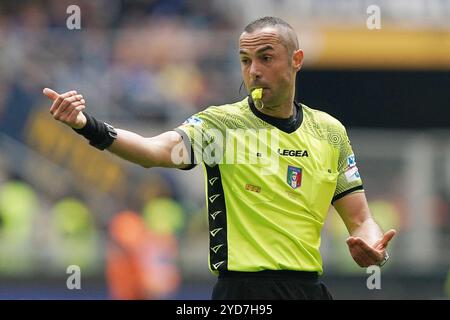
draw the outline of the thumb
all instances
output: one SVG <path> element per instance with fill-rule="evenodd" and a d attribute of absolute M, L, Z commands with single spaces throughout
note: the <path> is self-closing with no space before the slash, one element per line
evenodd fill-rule
<path fill-rule="evenodd" d="M 47 96 L 48 98 L 52 100 L 56 100 L 59 96 L 59 94 L 53 90 L 48 88 L 44 88 L 43 90 L 43 94 Z"/>
<path fill-rule="evenodd" d="M 396 230 L 392 229 L 385 233 L 380 241 L 377 246 L 378 247 L 381 249 L 385 249 L 386 248 L 389 241 L 395 236 L 396 232 Z"/>

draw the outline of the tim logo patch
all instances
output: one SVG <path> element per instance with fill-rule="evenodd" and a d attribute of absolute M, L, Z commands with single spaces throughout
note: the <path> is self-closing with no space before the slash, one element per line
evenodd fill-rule
<path fill-rule="evenodd" d="M 297 167 L 292 166 L 288 166 L 287 177 L 287 184 L 292 187 L 291 188 L 295 189 L 301 186 L 302 178 L 302 169 Z"/>

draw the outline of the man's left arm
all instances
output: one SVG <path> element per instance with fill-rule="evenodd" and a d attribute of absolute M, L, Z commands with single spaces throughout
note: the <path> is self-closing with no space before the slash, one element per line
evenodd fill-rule
<path fill-rule="evenodd" d="M 351 254 L 356 263 L 362 267 L 367 267 L 371 265 L 379 265 L 385 261 L 387 253 L 386 249 L 390 240 L 396 235 L 396 230 L 392 229 L 383 234 L 381 229 L 372 217 L 364 192 L 355 192 L 344 196 L 333 203 L 335 208 L 343 220 L 349 232 L 350 236 L 347 240 L 347 244 Z"/>

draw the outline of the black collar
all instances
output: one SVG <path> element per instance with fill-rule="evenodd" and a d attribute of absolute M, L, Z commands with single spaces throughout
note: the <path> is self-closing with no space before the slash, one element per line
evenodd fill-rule
<path fill-rule="evenodd" d="M 293 115 L 288 118 L 278 118 L 264 114 L 257 109 L 251 97 L 252 96 L 248 96 L 248 102 L 251 110 L 254 114 L 256 116 L 262 120 L 274 126 L 280 130 L 287 133 L 291 133 L 297 130 L 300 126 L 302 122 L 303 118 L 303 113 L 302 106 L 298 102 L 294 101 L 295 110 Z"/>

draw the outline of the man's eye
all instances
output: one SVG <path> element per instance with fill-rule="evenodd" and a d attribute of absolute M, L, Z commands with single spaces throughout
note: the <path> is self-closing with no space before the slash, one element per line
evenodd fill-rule
<path fill-rule="evenodd" d="M 241 63 L 246 64 L 248 63 L 248 59 L 241 59 Z"/>
<path fill-rule="evenodd" d="M 271 56 L 264 56 L 263 60 L 264 58 L 264 62 L 265 61 L 269 62 L 270 60 L 271 62 L 272 58 Z"/>

